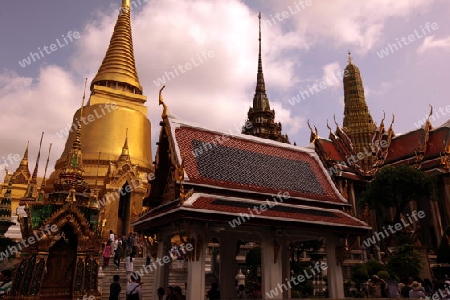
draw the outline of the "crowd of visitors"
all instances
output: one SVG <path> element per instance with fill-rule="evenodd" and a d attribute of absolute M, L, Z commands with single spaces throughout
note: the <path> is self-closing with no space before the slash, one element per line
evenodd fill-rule
<path fill-rule="evenodd" d="M 370 280 L 366 282 L 365 287 L 366 296 L 370 298 L 414 298 L 416 299 L 428 297 L 434 299 L 450 299 L 450 279 L 446 279 L 440 282 L 436 280 L 432 281 L 428 279 L 421 280 L 420 278 L 405 278 L 398 282 L 393 275 L 386 281 L 380 278 L 375 274 Z"/>
<path fill-rule="evenodd" d="M 187 296 L 183 295 L 182 290 L 180 286 L 176 286 L 172 287 L 173 286 L 169 286 L 165 289 L 162 287 L 158 288 L 157 292 L 158 300 L 185 300 Z"/>

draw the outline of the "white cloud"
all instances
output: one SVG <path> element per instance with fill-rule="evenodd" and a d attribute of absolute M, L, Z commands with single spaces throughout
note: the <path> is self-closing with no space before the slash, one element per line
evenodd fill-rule
<path fill-rule="evenodd" d="M 440 48 L 444 50 L 450 50 L 450 36 L 442 39 L 434 39 L 434 36 L 426 36 L 422 44 L 417 50 L 418 54 L 422 54 L 425 52 L 434 48 Z"/>
<path fill-rule="evenodd" d="M 323 73 L 322 82 L 326 83 L 328 87 L 337 87 L 341 86 L 342 78 L 344 72 L 345 71 L 341 69 L 341 67 L 338 61 L 328 64 L 323 67 Z"/>

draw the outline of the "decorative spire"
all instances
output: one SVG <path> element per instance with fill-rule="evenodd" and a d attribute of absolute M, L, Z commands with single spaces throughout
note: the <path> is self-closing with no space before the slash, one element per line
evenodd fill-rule
<path fill-rule="evenodd" d="M 83 179 L 83 166 L 81 146 L 81 136 L 82 128 L 81 123 L 82 122 L 78 121 L 77 131 L 73 142 L 72 147 L 67 156 L 66 164 L 63 168 L 59 176 L 59 181 L 55 183 L 56 190 L 69 190 L 70 192 L 68 197 L 72 202 L 75 196 L 74 190 L 81 192 L 85 192 L 88 188 L 86 184 Z M 87 77 L 85 80 L 85 87 L 84 91 L 81 105 L 80 114 L 78 120 L 81 120 L 83 115 L 83 109 L 85 100 Z"/>
<path fill-rule="evenodd" d="M 261 12 L 258 16 L 259 20 L 259 40 L 258 38 L 259 43 L 258 62 L 257 81 L 254 99 L 253 102 L 253 110 L 270 110 L 270 107 L 267 95 L 266 96 L 266 91 L 262 65 L 261 34 Z"/>
<path fill-rule="evenodd" d="M 31 178 L 31 174 L 29 170 L 28 159 L 29 140 L 27 144 L 23 157 L 20 163 L 18 168 L 16 169 L 11 178 L 13 184 L 27 184 Z"/>
<path fill-rule="evenodd" d="M 352 52 L 348 51 L 348 64 L 351 65 L 352 63 L 352 58 L 351 53 Z"/>
<path fill-rule="evenodd" d="M 138 94 L 142 94 L 143 90 L 138 78 L 135 62 L 133 47 L 130 14 L 130 0 L 122 0 L 122 5 L 110 42 L 108 49 L 101 65 L 96 75 L 91 84 L 91 92 L 93 89 L 94 85 L 109 86 L 113 85 L 116 89 L 116 84 L 121 86 L 125 90 Z"/>
<path fill-rule="evenodd" d="M 119 158 L 119 161 L 128 161 L 130 158 L 129 154 L 128 141 L 128 135 L 127 137 L 128 131 L 128 127 L 126 130 L 126 135 L 124 145 L 122 148 L 122 152 Z"/>
<path fill-rule="evenodd" d="M 50 144 L 47 159 L 45 168 L 44 175 L 41 185 L 40 192 L 39 191 L 38 201 L 43 201 L 44 199 L 45 191 L 46 174 L 49 162 L 49 158 L 51 150 L 52 144 L 51 142 Z"/>
<path fill-rule="evenodd" d="M 39 149 L 36 161 L 35 166 L 31 179 L 24 197 L 27 198 L 36 198 L 37 196 L 37 181 L 38 169 L 40 158 L 40 154 L 42 143 L 44 132 L 42 132 L 39 147 Z"/>
<path fill-rule="evenodd" d="M 40 158 L 40 154 L 42 143 L 44 132 L 42 132 L 40 141 L 38 155 L 36 161 L 34 170 L 32 176 L 31 181 L 30 183 L 35 185 L 37 184 L 37 180 L 38 170 Z"/>
<path fill-rule="evenodd" d="M 285 143 L 289 143 L 288 135 L 281 135 L 282 128 L 281 123 L 275 123 L 275 111 L 270 109 L 269 100 L 267 96 L 262 66 L 262 54 L 261 45 L 262 41 L 261 34 L 261 12 L 258 16 L 259 22 L 259 40 L 258 63 L 257 80 L 253 102 L 253 107 L 250 107 L 248 113 L 248 119 L 242 129 L 242 134 L 252 135 Z"/>

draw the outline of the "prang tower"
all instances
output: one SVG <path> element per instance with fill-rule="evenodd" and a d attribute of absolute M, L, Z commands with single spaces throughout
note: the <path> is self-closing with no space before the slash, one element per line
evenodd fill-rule
<path fill-rule="evenodd" d="M 365 98 L 363 85 L 359 68 L 353 64 L 350 53 L 349 52 L 348 60 L 348 64 L 345 69 L 343 81 L 344 89 L 344 102 L 345 106 L 344 110 L 343 129 L 352 142 L 355 153 L 371 153 L 371 142 L 376 129 L 376 124 L 374 123 L 367 106 Z M 373 160 L 372 156 L 367 155 L 360 163 L 363 170 L 367 171 L 371 169 Z"/>
<path fill-rule="evenodd" d="M 275 123 L 275 111 L 270 109 L 269 99 L 268 98 L 266 92 L 265 84 L 262 67 L 261 46 L 261 14 L 259 14 L 259 44 L 258 65 L 257 80 L 255 92 L 253 100 L 253 107 L 250 107 L 248 113 L 248 119 L 246 123 L 250 122 L 252 126 L 243 126 L 242 133 L 285 143 L 289 143 L 288 135 L 281 135 L 282 127 L 281 123 Z"/>
<path fill-rule="evenodd" d="M 147 174 L 152 172 L 151 154 L 151 125 L 147 115 L 146 98 L 143 94 L 143 89 L 139 81 L 136 68 L 133 47 L 130 14 L 130 0 L 122 0 L 122 6 L 105 56 L 102 63 L 90 85 L 90 97 L 87 105 L 83 107 L 83 116 L 90 122 L 80 122 L 80 109 L 74 113 L 73 124 L 81 124 L 83 133 L 81 150 L 83 154 L 84 170 L 84 178 L 92 192 L 98 192 L 101 204 L 101 199 L 108 200 L 102 209 L 101 218 L 103 225 L 102 235 L 107 236 L 109 229 L 120 235 L 128 233 L 131 229 L 130 225 L 133 220 L 137 218 L 142 209 L 142 200 L 148 189 Z M 50 190 L 64 167 L 76 135 L 76 129 L 69 133 L 64 151 L 56 162 L 55 169 L 47 183 L 46 189 Z"/>

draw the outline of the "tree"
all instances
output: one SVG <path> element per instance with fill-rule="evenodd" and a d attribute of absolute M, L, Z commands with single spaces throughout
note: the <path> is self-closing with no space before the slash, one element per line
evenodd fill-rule
<path fill-rule="evenodd" d="M 394 223 L 400 222 L 400 216 L 410 201 L 415 200 L 420 201 L 424 199 L 434 199 L 434 187 L 433 178 L 422 171 L 407 165 L 400 165 L 398 166 L 388 166 L 383 168 L 376 174 L 374 178 L 369 184 L 364 197 L 364 201 L 369 204 L 369 208 L 376 209 L 379 213 L 384 208 L 394 208 L 395 212 Z"/>
<path fill-rule="evenodd" d="M 411 277 L 413 278 L 418 277 L 422 268 L 422 258 L 419 252 L 415 250 L 412 245 L 406 244 L 398 247 L 393 255 L 389 257 L 388 263 L 388 267 L 389 273 L 395 275 L 400 278 L 406 278 Z"/>
<path fill-rule="evenodd" d="M 447 227 L 444 233 L 437 251 L 437 263 L 443 263 L 450 264 L 450 247 L 449 243 L 450 239 L 450 227 Z"/>

